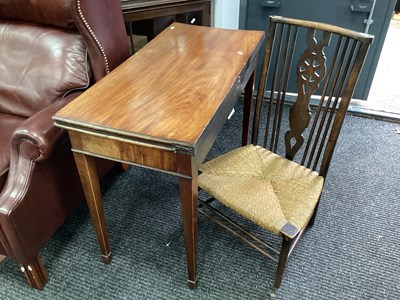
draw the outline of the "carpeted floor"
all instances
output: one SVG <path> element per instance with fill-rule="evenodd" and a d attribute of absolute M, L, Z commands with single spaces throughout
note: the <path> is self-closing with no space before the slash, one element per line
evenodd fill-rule
<path fill-rule="evenodd" d="M 127 172 L 110 174 L 102 183 L 103 195 L 114 260 L 109 266 L 101 263 L 99 250 L 86 205 L 82 205 L 48 243 L 40 254 L 51 280 L 42 292 L 30 289 L 16 263 L 6 258 L 0 265 L 0 299 L 50 299 L 219 299 L 400 299 L 400 228 L 400 159 L 398 150 L 400 145 L 400 134 L 396 134 L 397 124 L 356 117 L 348 116 L 333 160 L 315 225 L 304 236 L 290 258 L 281 288 L 275 291 L 271 290 L 275 268 L 273 263 L 237 239 L 202 217 L 199 218 L 198 257 L 199 287 L 195 290 L 189 290 L 186 286 L 186 266 L 181 221 L 177 178 L 153 171 L 132 167 Z M 238 111 L 226 124 L 211 152 L 210 158 L 238 144 L 241 115 L 239 106 Z"/>

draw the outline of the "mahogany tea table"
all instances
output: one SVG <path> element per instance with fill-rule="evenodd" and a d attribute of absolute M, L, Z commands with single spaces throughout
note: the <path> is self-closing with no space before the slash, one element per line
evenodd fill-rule
<path fill-rule="evenodd" d="M 264 38 L 264 31 L 231 30 L 173 23 L 147 45 L 75 100 L 58 112 L 54 117 L 56 126 L 67 129 L 72 143 L 72 149 L 79 172 L 100 248 L 103 262 L 110 263 L 112 259 L 98 178 L 94 162 L 94 157 L 99 157 L 169 173 L 179 177 L 180 195 L 187 263 L 189 288 L 195 288 L 197 281 L 197 233 L 198 167 L 203 161 L 243 90 L 245 94 L 242 143 L 247 144 L 249 122 L 257 58 L 259 50 Z"/>

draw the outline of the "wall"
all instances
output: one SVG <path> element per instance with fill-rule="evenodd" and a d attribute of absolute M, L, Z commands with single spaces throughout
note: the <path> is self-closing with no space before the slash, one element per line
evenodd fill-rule
<path fill-rule="evenodd" d="M 239 22 L 239 12 L 240 0 L 214 0 L 214 27 L 222 28 L 237 29 Z"/>

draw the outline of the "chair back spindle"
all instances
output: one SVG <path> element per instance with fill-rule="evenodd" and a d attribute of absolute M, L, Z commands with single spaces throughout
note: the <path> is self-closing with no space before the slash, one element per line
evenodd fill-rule
<path fill-rule="evenodd" d="M 325 177 L 349 103 L 353 94 L 360 71 L 373 37 L 369 35 L 325 24 L 272 16 L 266 44 L 264 57 L 257 97 L 252 136 L 252 144 L 260 145 L 291 160 L 294 160 L 306 167 L 316 171 L 321 175 Z M 293 105 L 287 110 L 284 104 L 288 102 L 289 97 L 294 98 Z M 295 96 L 289 94 L 288 89 L 295 86 L 297 92 Z M 295 68 L 291 68 L 293 61 L 298 61 Z M 291 82 L 291 78 L 296 78 L 295 82 Z M 316 102 L 311 110 L 311 104 Z M 296 53 L 301 53 L 299 57 Z"/>

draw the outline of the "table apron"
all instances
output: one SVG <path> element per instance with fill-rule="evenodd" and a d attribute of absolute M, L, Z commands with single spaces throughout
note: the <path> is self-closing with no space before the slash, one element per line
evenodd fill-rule
<path fill-rule="evenodd" d="M 191 174 L 185 174 L 185 171 L 180 170 L 179 160 L 185 155 L 174 152 L 173 149 L 165 149 L 156 146 L 130 143 L 105 137 L 97 136 L 68 130 L 72 146 L 72 151 L 78 153 L 95 157 L 107 159 L 156 170 L 175 175 L 184 178 L 191 179 Z"/>

